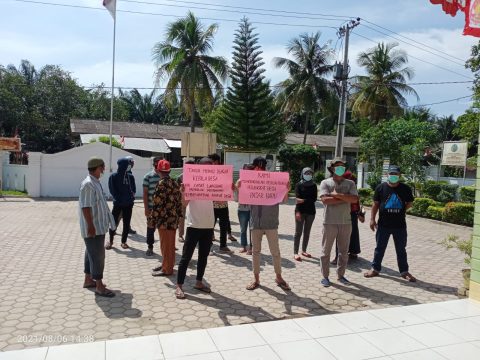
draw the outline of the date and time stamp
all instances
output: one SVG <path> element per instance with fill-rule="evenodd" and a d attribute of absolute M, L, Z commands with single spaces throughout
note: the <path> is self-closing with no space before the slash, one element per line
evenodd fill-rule
<path fill-rule="evenodd" d="M 36 335 L 17 335 L 17 343 L 30 344 L 48 344 L 71 343 L 86 343 L 95 341 L 95 335 L 63 335 L 41 334 Z"/>

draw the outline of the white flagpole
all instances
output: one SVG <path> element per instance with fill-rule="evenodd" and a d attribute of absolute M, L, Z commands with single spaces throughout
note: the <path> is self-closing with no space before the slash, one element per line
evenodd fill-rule
<path fill-rule="evenodd" d="M 113 44 L 112 67 L 112 73 L 111 96 L 111 106 L 110 113 L 109 136 L 109 168 L 111 174 L 112 172 L 112 135 L 113 121 L 114 99 L 114 91 L 115 69 L 115 51 L 116 45 L 115 47 L 116 37 L 116 3 L 115 1 L 114 13 L 113 17 L 114 21 L 113 32 Z"/>

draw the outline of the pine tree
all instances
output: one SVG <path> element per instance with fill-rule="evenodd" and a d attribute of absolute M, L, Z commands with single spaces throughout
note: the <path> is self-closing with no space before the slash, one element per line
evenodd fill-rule
<path fill-rule="evenodd" d="M 264 63 L 261 56 L 262 52 L 258 43 L 258 34 L 254 34 L 248 19 L 244 17 L 241 21 L 235 35 L 231 77 L 231 85 L 228 89 L 221 113 L 215 126 L 219 142 L 230 147 L 234 147 L 244 150 L 275 150 L 284 142 L 286 128 L 282 122 L 279 113 L 274 104 L 274 99 L 269 87 L 269 83 L 264 79 L 262 66 Z"/>

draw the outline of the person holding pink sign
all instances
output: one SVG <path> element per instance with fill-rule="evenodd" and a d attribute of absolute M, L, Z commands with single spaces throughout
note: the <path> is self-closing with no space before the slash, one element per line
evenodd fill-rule
<path fill-rule="evenodd" d="M 276 275 L 275 281 L 278 286 L 287 291 L 291 289 L 282 276 L 281 261 L 278 232 L 279 220 L 279 203 L 271 205 L 251 205 L 250 208 L 251 213 L 250 220 L 251 237 L 253 249 L 252 259 L 253 265 L 254 280 L 245 288 L 248 290 L 256 290 L 260 285 L 260 264 L 261 242 L 264 234 L 266 235 Z M 267 163 L 265 158 L 261 157 L 256 157 L 253 162 L 254 170 L 258 172 L 265 172 Z M 284 202 L 288 200 L 288 195 L 289 183 L 286 183 L 287 188 L 283 200 Z M 237 185 L 241 188 L 241 180 Z"/>

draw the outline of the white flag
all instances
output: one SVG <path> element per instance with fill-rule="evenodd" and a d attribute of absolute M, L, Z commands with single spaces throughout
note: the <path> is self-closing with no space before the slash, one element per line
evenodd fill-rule
<path fill-rule="evenodd" d="M 103 4 L 110 13 L 114 20 L 115 20 L 116 12 L 116 0 L 103 0 Z"/>

